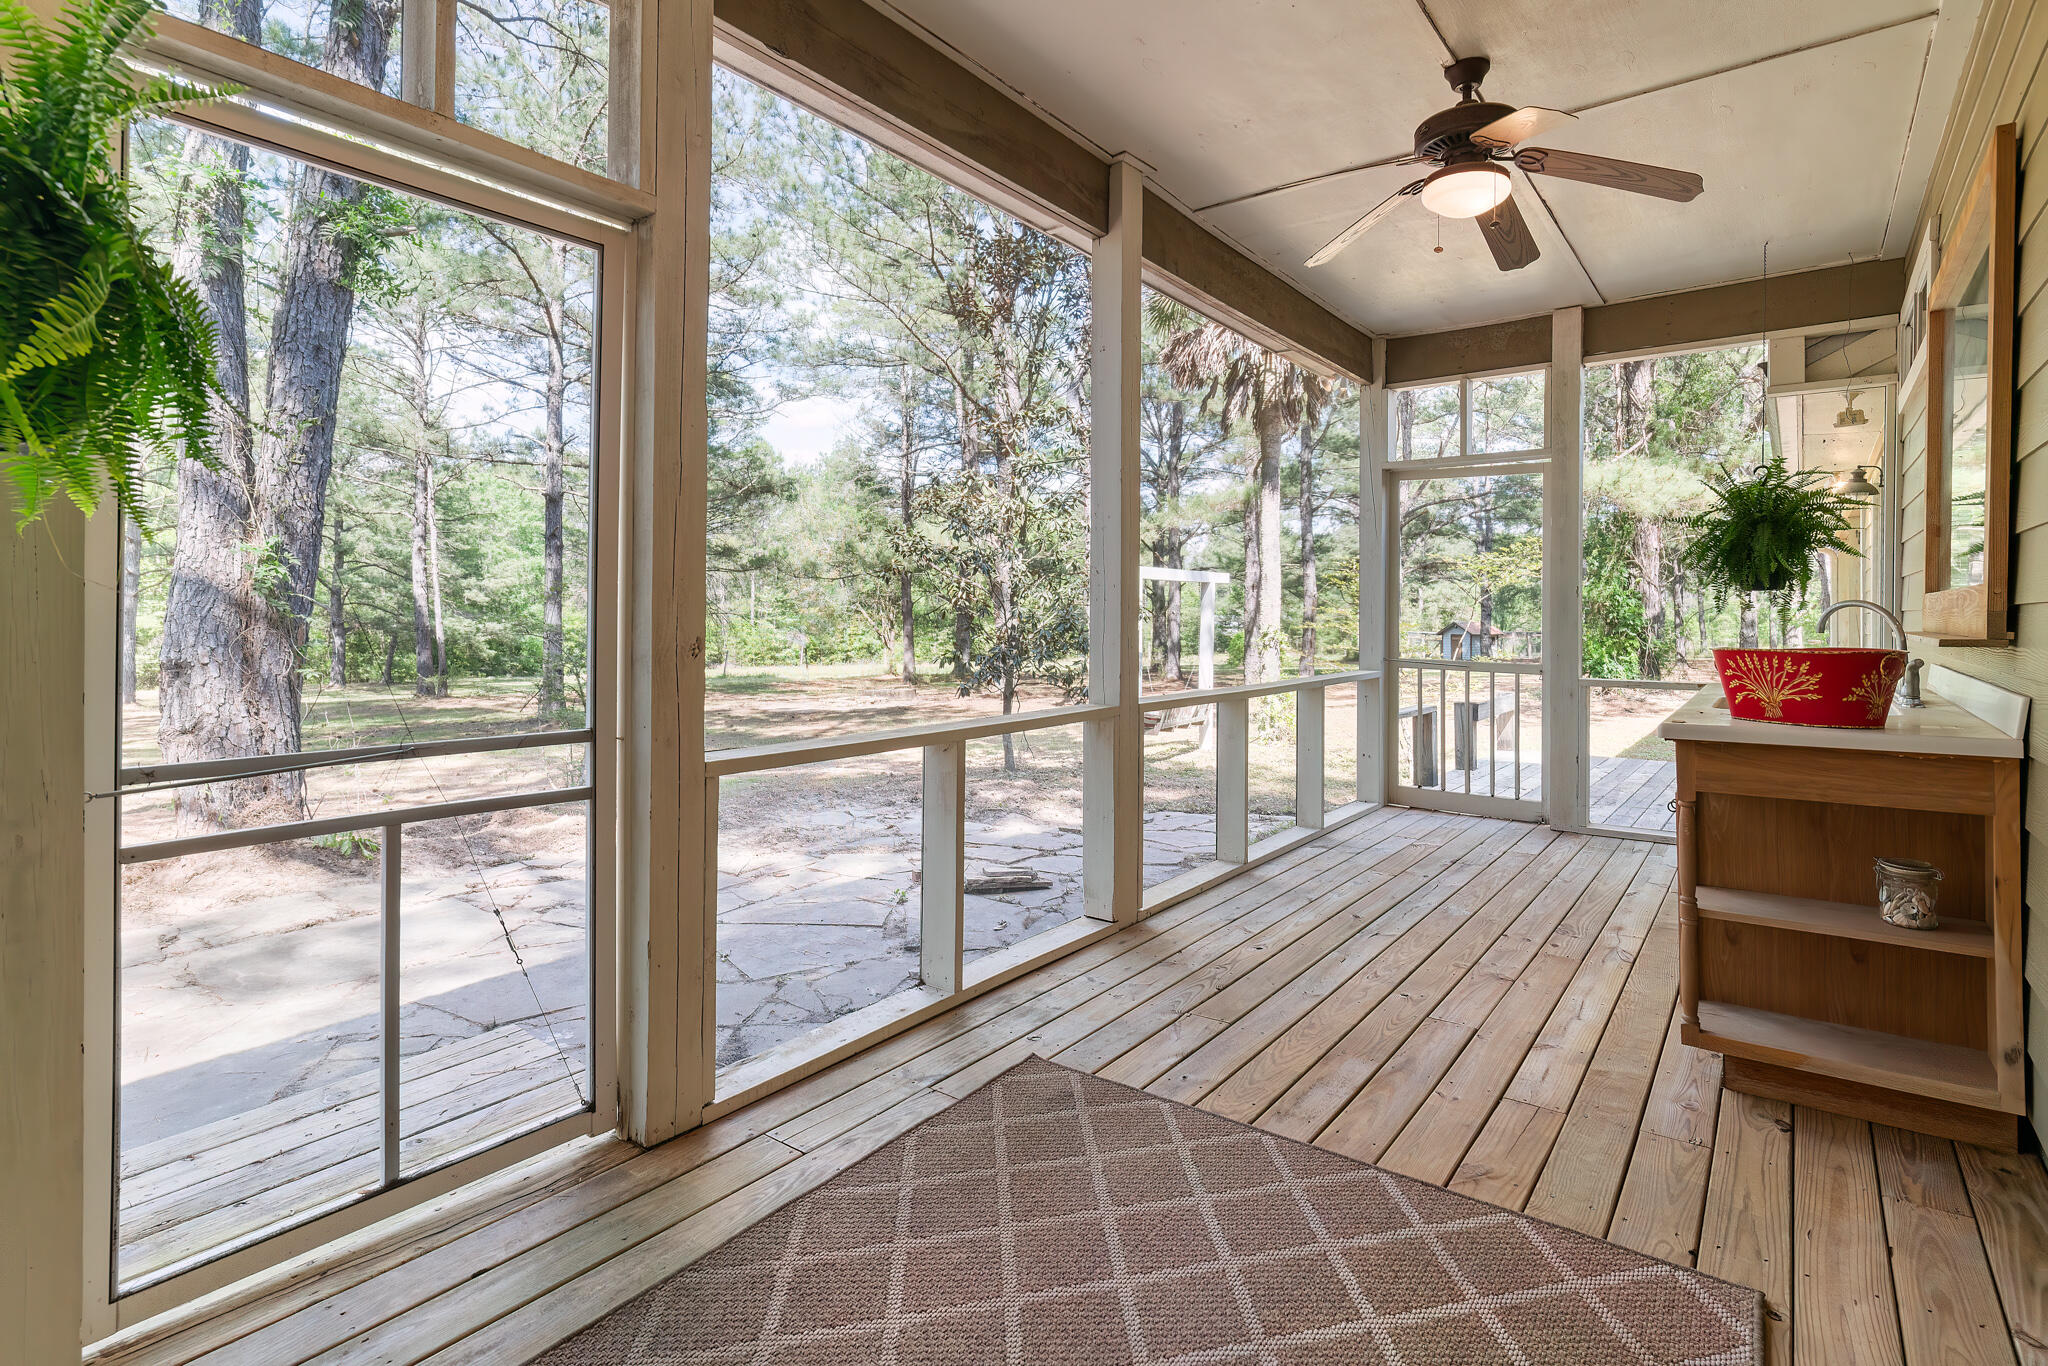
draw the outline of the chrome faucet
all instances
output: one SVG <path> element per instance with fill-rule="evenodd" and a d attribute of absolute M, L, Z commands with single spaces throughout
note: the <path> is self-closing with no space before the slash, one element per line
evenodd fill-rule
<path fill-rule="evenodd" d="M 1872 610 L 1884 618 L 1897 635 L 1900 650 L 1908 649 L 1908 639 L 1901 620 L 1894 612 L 1880 604 L 1865 600 L 1848 599 L 1836 602 L 1822 613 L 1816 625 L 1816 630 L 1824 630 L 1827 622 L 1836 612 L 1849 607 L 1862 607 Z M 1896 694 L 1896 704 L 1908 708 L 1916 708 L 1925 705 L 1920 694 L 1919 677 L 1923 662 L 1910 659 Z"/>

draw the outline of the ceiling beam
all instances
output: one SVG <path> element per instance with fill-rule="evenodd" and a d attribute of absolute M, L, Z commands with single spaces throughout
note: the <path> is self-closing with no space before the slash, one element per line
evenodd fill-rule
<path fill-rule="evenodd" d="M 1760 335 L 1770 331 L 1801 329 L 1896 313 L 1904 300 L 1907 260 L 1867 261 L 1618 302 L 1585 308 L 1583 351 L 1589 357 L 1682 349 Z M 1465 374 L 1546 365 L 1550 358 L 1550 314 L 1446 331 L 1391 338 L 1386 343 L 1385 377 L 1389 384 L 1421 383 Z"/>
<path fill-rule="evenodd" d="M 1305 350 L 1308 358 L 1318 360 L 1364 382 L 1373 376 L 1372 339 L 1368 334 L 1341 319 L 1273 272 L 1253 260 L 1150 189 L 1143 198 L 1142 249 L 1145 262 L 1192 291 L 1202 303 L 1242 317 Z"/>

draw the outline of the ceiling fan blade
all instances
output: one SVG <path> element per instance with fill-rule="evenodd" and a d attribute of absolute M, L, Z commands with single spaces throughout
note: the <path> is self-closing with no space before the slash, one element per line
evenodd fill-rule
<path fill-rule="evenodd" d="M 1577 117 L 1564 111 L 1528 105 L 1494 121 L 1471 134 L 1470 141 L 1481 146 L 1506 149 L 1573 120 Z"/>
<path fill-rule="evenodd" d="M 1476 221 L 1501 271 L 1518 270 L 1537 260 L 1540 254 L 1514 198 L 1510 196 L 1493 209 L 1477 216 Z"/>
<path fill-rule="evenodd" d="M 1401 199 L 1419 194 L 1425 180 L 1418 180 L 1397 191 L 1381 202 L 1324 246 L 1307 260 L 1306 266 L 1315 267 L 1325 263 L 1337 255 L 1389 213 Z"/>
<path fill-rule="evenodd" d="M 1527 147 L 1514 155 L 1515 164 L 1527 173 L 1553 176 L 1679 202 L 1689 202 L 1704 190 L 1704 181 L 1696 173 L 1574 152 Z"/>

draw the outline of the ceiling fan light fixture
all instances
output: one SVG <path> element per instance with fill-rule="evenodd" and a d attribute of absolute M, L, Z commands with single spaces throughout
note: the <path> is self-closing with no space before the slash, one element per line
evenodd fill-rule
<path fill-rule="evenodd" d="M 1450 218 L 1474 218 L 1495 208 L 1509 197 L 1512 187 L 1511 179 L 1503 169 L 1488 162 L 1469 162 L 1446 167 L 1435 172 L 1427 178 L 1419 195 L 1425 207 L 1440 216 Z"/>

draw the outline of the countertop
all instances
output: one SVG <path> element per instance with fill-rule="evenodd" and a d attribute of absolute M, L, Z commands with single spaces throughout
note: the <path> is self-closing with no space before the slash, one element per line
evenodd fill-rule
<path fill-rule="evenodd" d="M 1663 739 L 1790 746 L 1889 753 L 1914 753 L 1988 757 L 2024 757 L 2024 741 L 1930 689 L 1923 689 L 1924 708 L 1913 709 L 1894 707 L 1883 729 L 1839 729 L 1737 719 L 1728 713 L 1719 683 L 1707 684 L 1658 727 Z"/>

